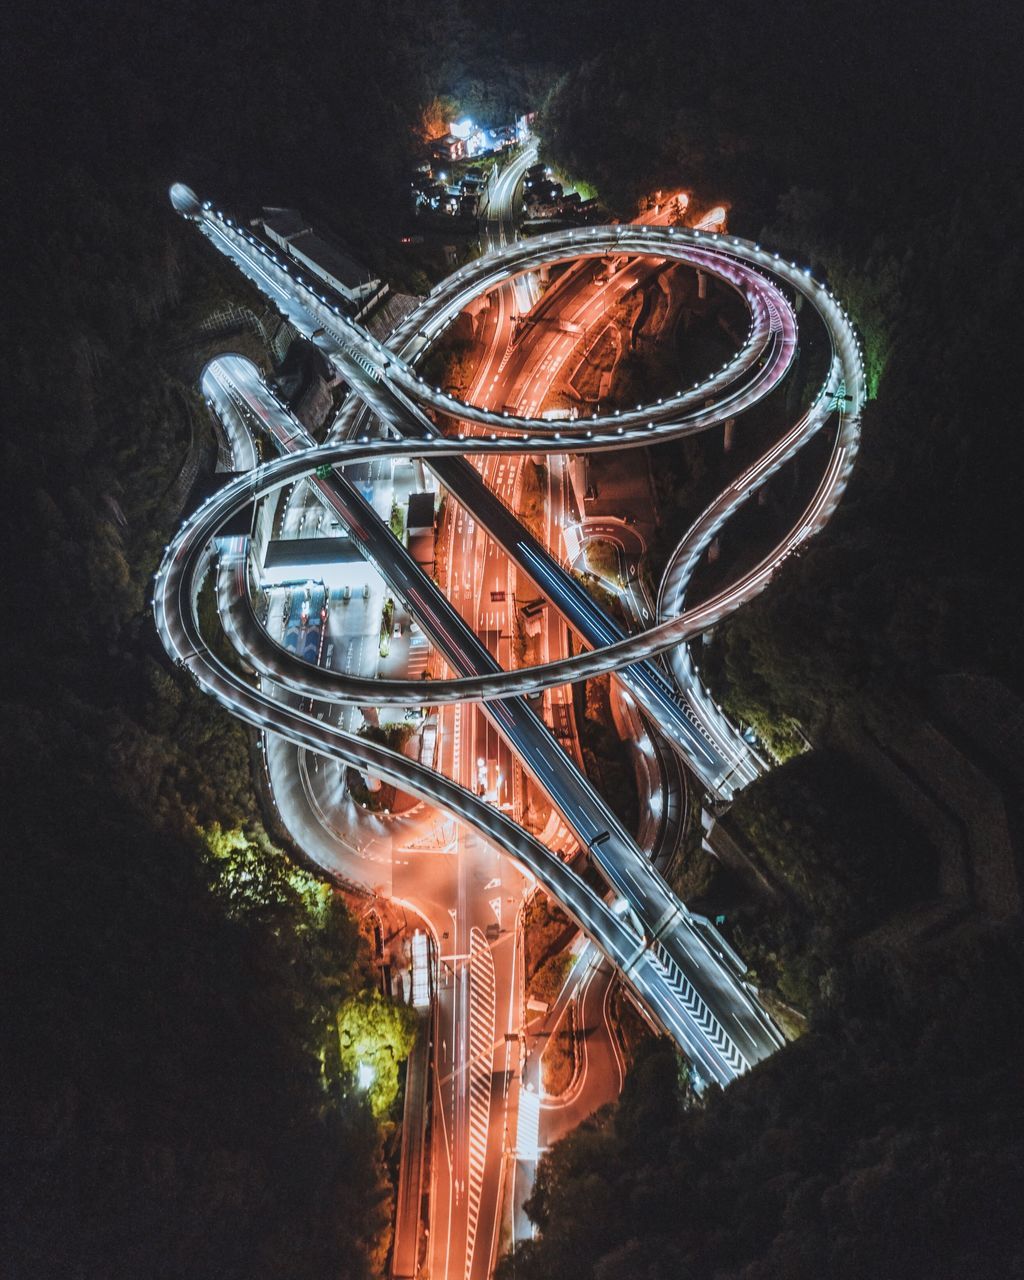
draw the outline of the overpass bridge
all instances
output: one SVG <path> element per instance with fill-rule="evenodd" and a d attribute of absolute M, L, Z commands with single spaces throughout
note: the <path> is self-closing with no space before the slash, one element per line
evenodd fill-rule
<path fill-rule="evenodd" d="M 157 575 L 154 608 L 163 643 L 201 685 L 237 715 L 311 749 L 364 767 L 468 821 L 532 871 L 608 954 L 659 1025 L 679 1043 L 705 1078 L 727 1083 L 777 1047 L 782 1039 L 743 980 L 739 965 L 722 940 L 687 911 L 567 758 L 533 727 L 521 696 L 607 671 L 616 672 L 713 794 L 727 798 L 759 772 L 759 763 L 734 727 L 711 711 L 690 665 L 675 666 L 675 686 L 656 663 L 766 588 L 777 567 L 828 520 L 846 486 L 856 454 L 865 381 L 857 337 L 841 304 L 809 272 L 737 237 L 651 226 L 614 226 L 548 234 L 528 243 L 511 243 L 456 272 L 408 317 L 386 347 L 347 318 L 317 285 L 300 277 L 268 247 L 180 185 L 171 189 L 174 206 L 265 292 L 295 326 L 318 344 L 387 433 L 313 446 L 310 442 L 232 482 L 200 508 L 172 542 Z M 233 514 L 283 485 L 353 462 L 382 456 L 420 458 L 490 531 L 589 647 L 567 659 L 519 670 L 495 670 L 493 661 L 452 662 L 455 675 L 431 683 L 431 702 L 478 701 L 571 823 L 616 894 L 612 906 L 503 813 L 424 767 L 274 701 L 219 662 L 200 633 L 195 606 L 198 587 L 211 566 L 217 532 Z M 511 416 L 463 403 L 424 382 L 415 363 L 463 308 L 482 293 L 544 264 L 612 254 L 646 255 L 686 262 L 736 288 L 751 312 L 747 339 L 735 357 L 703 382 L 652 404 L 565 424 Z M 626 636 L 478 479 L 465 454 L 580 452 L 638 447 L 708 429 L 760 402 L 783 378 L 796 351 L 796 318 L 789 296 L 799 294 L 815 309 L 832 343 L 828 372 L 815 399 L 786 435 L 719 498 L 681 539 L 661 594 L 658 621 L 639 634 Z M 683 592 L 702 551 L 729 517 L 808 441 L 827 425 L 836 428 L 829 463 L 811 502 L 795 526 L 762 561 L 701 605 L 682 609 Z M 242 574 L 233 608 L 232 638 L 253 666 L 304 695 L 334 702 L 398 703 L 423 700 L 420 681 L 367 680 L 315 668 L 280 650 L 254 625 Z M 435 592 L 409 579 L 409 566 L 395 562 L 407 577 L 406 603 L 433 638 L 447 638 L 450 653 L 472 649 L 468 635 L 459 637 Z M 441 433 L 442 419 L 456 424 L 452 434 Z"/>

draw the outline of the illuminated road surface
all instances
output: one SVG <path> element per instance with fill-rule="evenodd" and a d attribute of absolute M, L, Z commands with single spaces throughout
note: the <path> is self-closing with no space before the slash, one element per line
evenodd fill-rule
<path fill-rule="evenodd" d="M 779 1044 L 778 1034 L 743 983 L 729 954 L 681 906 L 596 796 L 570 814 L 571 820 L 629 910 L 619 916 L 504 815 L 429 770 L 273 701 L 218 662 L 199 634 L 194 607 L 196 587 L 208 564 L 213 540 L 229 516 L 272 488 L 309 474 L 317 467 L 381 454 L 423 457 L 433 467 L 443 468 L 465 447 L 437 436 L 422 408 L 443 409 L 486 426 L 502 423 L 486 410 L 452 405 L 440 392 L 419 386 L 414 370 L 349 323 L 277 263 L 270 252 L 177 190 L 176 201 L 329 355 L 379 415 L 404 429 L 419 423 L 424 439 L 334 444 L 268 464 L 228 486 L 198 510 L 172 544 L 157 577 L 155 608 L 163 642 L 205 688 L 241 716 L 322 753 L 360 762 L 399 787 L 453 810 L 530 867 L 614 960 L 653 1015 L 707 1077 L 726 1083 Z M 803 518 L 771 556 L 711 600 L 642 633 L 544 667 L 453 678 L 432 684 L 431 702 L 476 698 L 490 700 L 646 660 L 688 639 L 764 588 L 778 563 L 826 521 L 852 468 L 864 383 L 855 337 L 837 302 L 803 272 L 732 236 L 706 249 L 697 233 L 616 227 L 547 236 L 538 245 L 512 247 L 480 260 L 452 286 L 455 294 L 483 281 L 512 277 L 540 261 L 618 250 L 701 261 L 718 275 L 765 279 L 767 268 L 815 304 L 833 340 L 833 359 L 824 389 L 762 472 L 733 485 L 722 501 L 731 510 L 747 499 L 774 464 L 800 447 L 845 404 L 827 472 Z M 473 440 L 473 453 L 573 451 L 647 443 L 653 438 L 702 429 L 765 395 L 765 369 L 789 363 L 777 354 L 789 344 L 777 303 L 754 302 L 752 332 L 768 326 L 761 356 L 751 364 L 742 357 L 699 389 L 661 405 L 553 433 L 547 424 L 522 419 L 516 433 Z M 288 687 L 329 700 L 382 703 L 416 698 L 406 682 L 361 682 L 303 665 L 282 652 Z M 562 762 L 529 758 L 529 764 L 560 806 L 571 810 L 579 797 L 575 780 Z M 564 588 L 521 538 L 519 551 L 554 596 Z M 522 729 L 499 703 L 492 712 L 511 742 Z"/>
<path fill-rule="evenodd" d="M 205 689 L 276 741 L 357 765 L 455 814 L 531 870 L 614 962 L 638 997 L 706 1077 L 725 1083 L 775 1048 L 781 1038 L 740 980 L 742 967 L 707 927 L 690 917 L 569 759 L 552 747 L 549 733 L 518 694 L 533 693 L 599 670 L 623 672 L 633 698 L 675 731 L 678 748 L 712 788 L 726 794 L 756 774 L 757 766 L 699 687 L 683 642 L 763 589 L 776 566 L 829 517 L 845 485 L 856 450 L 863 378 L 855 337 L 838 304 L 804 273 L 737 239 L 712 237 L 712 249 L 694 232 L 616 228 L 548 236 L 529 246 L 505 245 L 442 285 L 392 340 L 399 357 L 343 319 L 266 248 L 177 190 L 176 203 L 327 353 L 367 405 L 409 441 L 361 439 L 316 449 L 281 420 L 276 438 L 289 455 L 218 494 L 182 528 L 158 573 L 154 605 L 164 645 Z M 339 469 L 320 490 L 335 492 L 333 507 L 448 659 L 454 676 L 431 685 L 431 703 L 480 701 L 502 738 L 546 791 L 602 868 L 623 909 L 611 909 L 542 845 L 467 789 L 302 711 L 306 696 L 343 706 L 422 700 L 421 683 L 354 679 L 304 665 L 272 643 L 252 615 L 244 566 L 246 547 L 216 538 L 229 516 L 275 486 L 309 476 L 315 467 L 382 455 L 422 457 L 591 645 L 592 651 L 524 672 L 504 671 L 466 625 L 429 583 L 416 583 L 403 548 L 386 546 L 357 501 L 336 502 L 344 483 Z M 565 261 L 582 253 L 672 256 L 720 276 L 745 296 L 752 316 L 747 341 L 732 362 L 706 382 L 661 404 L 558 428 L 529 418 L 539 402 L 522 399 L 521 419 L 488 407 L 486 376 L 491 375 L 494 401 L 510 405 L 501 388 L 528 384 L 559 361 L 550 341 L 551 363 L 519 361 L 504 379 L 490 373 L 507 321 L 499 314 L 473 405 L 453 404 L 439 390 L 424 387 L 405 355 L 414 358 L 475 293 L 524 280 L 541 261 Z M 833 364 L 817 401 L 784 438 L 712 504 L 677 547 L 658 595 L 658 625 L 629 640 L 575 592 L 573 581 L 436 429 L 423 409 L 446 412 L 485 435 L 472 445 L 492 486 L 514 496 L 514 474 L 497 459 L 641 444 L 706 428 L 756 402 L 786 373 L 795 345 L 795 317 L 785 298 L 763 273 L 765 267 L 815 304 L 833 341 Z M 433 1188 L 434 1225 L 447 1214 L 445 1273 L 486 1274 L 495 1250 L 509 1088 L 517 1064 L 506 1043 L 503 1067 L 495 1068 L 499 1026 L 511 1026 L 514 955 L 486 945 L 482 887 L 496 880 L 507 899 L 502 874 L 471 886 L 475 858 L 457 857 L 455 899 L 439 1001 L 437 1053 L 451 1056 L 451 1070 L 438 1058 L 435 1085 L 442 1140 L 450 1143 L 449 1177 Z M 799 524 L 764 562 L 698 609 L 682 612 L 687 583 L 704 550 L 732 513 L 815 433 L 838 415 L 835 445 L 822 483 Z M 233 642 L 264 678 L 290 691 L 291 706 L 260 691 L 215 660 L 198 631 L 195 591 L 220 551 L 223 615 Z M 667 652 L 678 683 L 678 693 L 649 662 Z M 265 418 L 275 413 L 250 385 L 247 409 Z M 244 460 L 244 431 L 231 435 L 231 454 Z M 436 884 L 445 880 L 426 858 L 416 867 Z M 502 862 L 481 842 L 476 860 Z M 408 901 L 425 892 L 422 886 L 406 885 Z M 474 1249 L 482 1221 L 486 1246 Z"/>

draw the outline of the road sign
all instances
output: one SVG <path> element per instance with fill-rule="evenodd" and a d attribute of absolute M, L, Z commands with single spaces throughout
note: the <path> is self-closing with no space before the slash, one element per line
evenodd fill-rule
<path fill-rule="evenodd" d="M 329 465 L 324 464 L 317 466 L 315 474 L 319 479 L 327 479 L 331 477 L 332 467 Z"/>

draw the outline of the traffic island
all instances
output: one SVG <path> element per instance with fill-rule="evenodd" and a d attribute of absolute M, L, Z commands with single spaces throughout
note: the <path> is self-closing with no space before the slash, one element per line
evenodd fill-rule
<path fill-rule="evenodd" d="M 574 999 L 567 1007 L 565 1016 L 556 1030 L 552 1032 L 541 1054 L 541 1075 L 544 1099 L 558 1101 L 571 1091 L 580 1070 L 581 1060 L 578 1043 L 579 1028 L 577 1007 Z"/>

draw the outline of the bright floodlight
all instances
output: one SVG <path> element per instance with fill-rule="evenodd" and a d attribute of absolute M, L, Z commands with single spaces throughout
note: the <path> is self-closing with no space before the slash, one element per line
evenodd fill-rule
<path fill-rule="evenodd" d="M 357 1076 L 357 1083 L 359 1088 L 365 1091 L 374 1083 L 376 1073 L 375 1069 L 372 1065 L 361 1062 L 358 1067 Z"/>
<path fill-rule="evenodd" d="M 185 217 L 195 217 L 201 210 L 201 204 L 195 192 L 189 187 L 182 183 L 175 183 L 170 187 L 169 194 L 172 205 L 178 213 Z"/>

